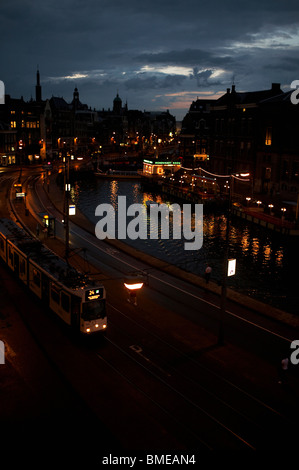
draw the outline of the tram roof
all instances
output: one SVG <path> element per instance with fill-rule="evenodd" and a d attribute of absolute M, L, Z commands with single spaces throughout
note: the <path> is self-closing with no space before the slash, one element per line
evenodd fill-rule
<path fill-rule="evenodd" d="M 8 219 L 0 219 L 0 230 L 8 240 L 10 240 L 18 249 L 51 275 L 54 278 L 62 283 L 67 287 L 74 290 L 77 290 L 84 287 L 91 287 L 91 282 L 86 275 L 77 271 L 76 269 L 68 265 L 65 261 L 44 245 L 38 240 L 33 238 L 14 222 Z"/>

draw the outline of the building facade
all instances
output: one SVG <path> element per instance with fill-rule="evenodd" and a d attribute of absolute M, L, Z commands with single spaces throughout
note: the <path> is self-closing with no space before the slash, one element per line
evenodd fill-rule
<path fill-rule="evenodd" d="M 270 89 L 253 92 L 238 92 L 234 85 L 223 96 L 216 100 L 198 100 L 192 103 L 189 111 L 183 120 L 180 138 L 180 152 L 184 159 L 184 165 L 200 166 L 215 174 L 226 175 L 241 173 L 250 173 L 252 194 L 262 194 L 269 197 L 275 196 L 295 200 L 299 191 L 299 148 L 296 142 L 299 128 L 299 107 L 292 104 L 290 98 L 290 93 L 285 93 L 281 90 L 280 84 L 274 83 Z"/>

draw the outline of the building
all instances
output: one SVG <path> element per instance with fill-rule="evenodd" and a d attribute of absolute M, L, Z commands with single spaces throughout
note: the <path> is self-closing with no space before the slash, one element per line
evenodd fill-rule
<path fill-rule="evenodd" d="M 290 99 L 290 93 L 284 93 L 278 83 L 273 83 L 270 89 L 250 92 L 237 92 L 235 85 L 217 100 L 198 100 L 192 103 L 188 112 L 183 121 L 180 137 L 180 153 L 186 166 L 195 168 L 199 166 L 214 174 L 227 175 L 234 173 L 251 173 L 251 193 L 256 194 L 262 194 L 268 197 L 276 196 L 280 198 L 295 201 L 299 190 L 299 150 L 296 140 L 299 128 L 299 106 L 293 105 Z"/>
<path fill-rule="evenodd" d="M 210 141 L 212 121 L 211 108 L 215 101 L 213 100 L 198 99 L 192 102 L 189 111 L 183 120 L 179 138 L 180 150 L 180 154 L 183 158 L 184 165 L 188 167 L 196 167 L 199 165 L 206 167 L 209 160 L 210 148 Z"/>
<path fill-rule="evenodd" d="M 288 201 L 297 201 L 299 192 L 299 150 L 297 137 L 299 134 L 299 109 L 298 105 L 293 105 L 290 98 L 291 92 L 286 92 L 265 100 L 260 105 L 260 131 L 256 155 L 255 191 L 264 194 L 269 195 L 274 198 L 278 198 Z"/>
<path fill-rule="evenodd" d="M 145 151 L 149 148 L 163 142 L 168 139 L 170 134 L 175 134 L 176 130 L 176 121 L 174 116 L 170 114 L 168 110 L 160 112 L 133 110 L 129 110 L 127 101 L 124 106 L 118 92 L 113 101 L 113 109 L 103 110 L 98 112 L 99 120 L 97 135 L 98 140 L 102 142 L 108 152 L 110 150 L 120 151 L 122 147 L 127 147 L 128 150 Z"/>
<path fill-rule="evenodd" d="M 15 131 L 15 136 L 17 145 L 11 147 L 10 160 L 11 163 L 31 163 L 40 158 L 41 138 L 40 125 L 43 112 L 43 103 L 38 103 L 32 100 L 25 102 L 23 98 L 17 99 L 11 98 L 8 94 L 5 97 L 5 104 L 0 105 L 0 121 L 4 126 L 8 126 L 10 130 Z M 6 150 L 3 146 L 0 150 L 0 154 L 5 154 Z"/>
<path fill-rule="evenodd" d="M 181 162 L 177 161 L 166 160 L 156 159 L 151 160 L 147 159 L 143 159 L 143 175 L 148 178 L 161 177 L 165 175 L 169 176 L 177 172 L 181 167 Z"/>
<path fill-rule="evenodd" d="M 12 129 L 7 123 L 0 122 L 0 166 L 7 166 L 16 163 L 17 139 L 17 133 L 16 129 Z"/>
<path fill-rule="evenodd" d="M 16 99 L 6 95 L 4 104 L 0 104 L 0 124 L 1 128 L 0 149 L 0 164 L 26 164 L 38 161 L 57 159 L 66 154 L 77 156 L 98 154 L 101 146 L 105 152 L 118 152 L 133 151 L 137 153 L 146 153 L 149 148 L 153 152 L 157 145 L 163 145 L 171 134 L 175 134 L 176 129 L 175 118 L 168 111 L 162 112 L 148 112 L 128 109 L 127 103 L 123 104 L 122 100 L 118 93 L 114 99 L 112 109 L 97 111 L 80 101 L 78 88 L 74 89 L 72 102 L 68 103 L 63 97 L 53 96 L 48 99 L 42 99 L 42 90 L 39 69 L 36 73 L 35 98 L 25 102 L 24 98 Z"/>

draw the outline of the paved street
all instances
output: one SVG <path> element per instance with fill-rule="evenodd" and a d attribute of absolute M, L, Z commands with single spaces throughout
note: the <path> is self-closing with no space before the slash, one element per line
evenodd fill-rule
<path fill-rule="evenodd" d="M 10 292 L 7 308 L 2 309 L 1 332 L 9 350 L 5 374 L 6 390 L 15 389 L 15 397 L 6 418 L 11 425 L 16 418 L 23 423 L 27 418 L 20 414 L 16 403 L 22 394 L 24 402 L 34 403 L 34 396 L 43 397 L 35 414 L 39 417 L 53 409 L 80 412 L 83 424 L 96 420 L 100 431 L 94 438 L 109 436 L 109 443 L 127 449 L 193 449 L 204 450 L 274 449 L 279 445 L 285 448 L 295 448 L 297 437 L 291 426 L 297 419 L 298 374 L 295 368 L 291 371 L 287 387 L 278 385 L 278 365 L 298 331 L 298 326 L 292 316 L 285 316 L 284 321 L 277 321 L 276 312 L 256 312 L 240 299 L 240 303 L 229 300 L 224 321 L 225 345 L 217 345 L 220 316 L 218 290 L 211 285 L 208 290 L 200 279 L 196 284 L 150 264 L 147 257 L 135 257 L 123 251 L 120 245 L 101 242 L 93 236 L 93 228 L 79 213 L 70 228 L 71 263 L 102 280 L 107 290 L 108 300 L 108 329 L 106 337 L 94 339 L 87 345 L 75 340 L 60 323 L 47 312 L 7 274 L 6 292 Z M 61 206 L 61 196 L 52 179 L 48 191 L 43 188 L 40 180 L 31 178 L 28 182 L 27 204 L 31 212 L 26 216 L 22 203 L 15 204 L 13 208 L 34 234 L 39 219 L 36 213 L 48 211 L 57 218 L 57 238 L 48 238 L 40 231 L 40 239 L 63 256 L 64 252 Z M 138 296 L 138 307 L 128 304 L 123 286 L 123 275 L 139 269 L 147 273 L 147 284 Z M 5 192 L 14 175 L 0 177 L 0 191 Z M 20 377 L 25 377 L 30 386 L 25 396 L 21 392 Z M 32 357 L 40 357 L 41 364 L 29 372 L 27 364 L 33 365 Z M 57 392 L 60 388 L 73 391 L 65 401 Z M 51 380 L 51 399 L 42 389 Z M 21 293 L 11 307 L 14 287 Z M 7 216 L 7 210 L 2 203 L 1 212 Z M 101 451 L 108 444 L 103 437 Z M 27 416 L 33 416 L 28 405 Z M 30 175 L 23 173 L 24 180 Z M 39 354 L 33 352 L 37 347 Z M 5 268 L 1 267 L 4 277 Z"/>

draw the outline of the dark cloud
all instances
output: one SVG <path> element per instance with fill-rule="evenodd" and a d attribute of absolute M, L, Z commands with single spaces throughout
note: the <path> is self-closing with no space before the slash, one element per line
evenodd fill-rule
<path fill-rule="evenodd" d="M 49 0 L 43 3 L 32 0 L 11 0 L 0 4 L 0 22 L 2 37 L 0 48 L 2 63 L 0 80 L 4 81 L 8 94 L 30 98 L 34 93 L 35 71 L 39 63 L 44 97 L 56 94 L 70 100 L 74 86 L 78 86 L 82 100 L 92 106 L 100 108 L 111 106 L 117 89 L 137 108 L 140 101 L 140 107 L 150 108 L 153 102 L 156 108 L 170 105 L 174 110 L 176 96 L 191 96 L 195 92 L 200 95 L 200 90 L 213 93 L 224 92 L 234 76 L 238 87 L 242 89 L 261 89 L 270 87 L 273 80 L 286 85 L 295 79 L 299 79 L 299 68 L 297 54 L 299 42 L 299 2 L 294 0 L 253 0 L 249 2 L 242 0 L 210 0 L 206 2 L 195 0 L 178 1 L 174 0 L 153 0 L 149 2 L 113 0 Z M 165 92 L 157 97 L 159 89 Z"/>
<path fill-rule="evenodd" d="M 172 50 L 165 52 L 160 52 L 158 53 L 154 52 L 141 54 L 135 58 L 138 62 L 142 62 L 156 64 L 162 63 L 169 64 L 192 65 L 196 65 L 201 64 L 208 67 L 212 65 L 214 66 L 218 66 L 234 62 L 233 61 L 233 58 L 228 55 L 222 56 L 218 56 L 213 53 L 206 50 L 196 49 L 183 49 L 181 50 Z"/>
<path fill-rule="evenodd" d="M 159 76 L 155 75 L 147 76 L 147 74 L 143 74 L 136 77 L 137 78 L 132 78 L 124 82 L 126 89 L 137 90 L 146 90 L 144 89 L 150 90 L 150 89 L 154 90 L 167 88 L 171 89 L 174 87 L 181 87 L 183 83 L 186 79 L 186 77 L 181 75 L 173 75 Z"/>

